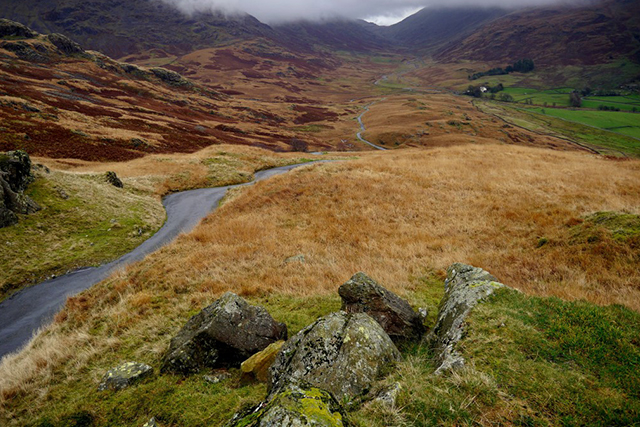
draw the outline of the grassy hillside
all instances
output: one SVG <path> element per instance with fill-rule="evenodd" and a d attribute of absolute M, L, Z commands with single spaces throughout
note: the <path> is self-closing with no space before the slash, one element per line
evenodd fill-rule
<path fill-rule="evenodd" d="M 616 162 L 588 155 L 502 145 L 467 146 L 373 154 L 361 160 L 310 166 L 242 190 L 193 232 L 79 296 L 71 298 L 56 322 L 29 345 L 28 351 L 4 359 L 0 368 L 0 420 L 6 425 L 71 425 L 77 419 L 93 420 L 87 425 L 140 424 L 155 415 L 164 426 L 219 425 L 241 406 L 258 401 L 264 392 L 263 385 L 241 384 L 235 370 L 230 380 L 213 386 L 197 375 L 184 379 L 164 374 L 120 394 L 98 394 L 97 383 L 106 370 L 122 361 L 136 359 L 157 367 L 171 337 L 190 316 L 229 289 L 268 307 L 277 319 L 287 322 L 294 332 L 321 314 L 337 309 L 336 288 L 357 271 L 364 271 L 418 306 L 429 307 L 431 322 L 442 291 L 443 269 L 456 260 L 481 266 L 525 294 L 504 293 L 472 317 L 470 333 L 462 346 L 472 369 L 450 377 L 432 378 L 427 354 L 421 347 L 404 348 L 404 360 L 390 380 L 399 379 L 403 389 L 398 407 L 391 412 L 368 406 L 356 409 L 353 417 L 363 425 L 463 425 L 467 424 L 574 425 L 594 419 L 604 425 L 637 421 L 638 314 L 628 309 L 639 310 L 637 236 L 634 232 L 640 199 L 638 161 Z M 575 303 L 524 295 L 553 296 L 591 301 Z M 283 263 L 288 256 L 305 255 L 305 263 Z M 627 213 L 623 216 L 594 216 L 597 212 Z M 628 307 L 597 308 L 593 303 L 605 305 L 617 303 Z M 631 230 L 628 238 L 619 239 L 620 228 Z"/>
<path fill-rule="evenodd" d="M 255 171 L 311 160 L 297 155 L 276 153 L 255 148 L 228 146 L 219 146 L 187 155 L 150 156 L 128 162 L 102 163 L 63 160 L 39 159 L 53 168 L 50 174 L 39 168 L 38 178 L 29 188 L 27 193 L 42 206 L 43 210 L 33 215 L 23 216 L 17 225 L 0 229 L 0 241 L 7 242 L 0 258 L 0 301 L 22 287 L 44 280 L 50 275 L 59 275 L 76 268 L 100 264 L 114 259 L 134 249 L 157 231 L 164 222 L 165 212 L 159 197 L 170 192 L 199 188 L 237 184 L 250 181 Z M 124 181 L 125 189 L 118 189 L 107 183 L 103 174 L 113 170 Z"/>

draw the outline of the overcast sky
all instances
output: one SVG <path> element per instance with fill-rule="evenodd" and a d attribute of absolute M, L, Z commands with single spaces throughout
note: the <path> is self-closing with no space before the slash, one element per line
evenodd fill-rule
<path fill-rule="evenodd" d="M 556 3 L 563 0 L 162 0 L 176 5 L 185 12 L 190 13 L 195 11 L 220 10 L 230 13 L 246 12 L 254 16 L 263 22 L 272 24 L 303 19 L 312 20 L 318 20 L 340 18 L 365 19 L 383 25 L 388 25 L 398 21 L 422 8 L 430 4 L 435 6 L 467 4 L 466 5 L 523 7 L 523 6 Z"/>

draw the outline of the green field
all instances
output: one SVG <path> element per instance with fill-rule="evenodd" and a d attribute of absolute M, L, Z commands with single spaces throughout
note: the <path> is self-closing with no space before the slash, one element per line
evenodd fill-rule
<path fill-rule="evenodd" d="M 640 111 L 640 95 L 634 94 L 635 95 L 617 96 L 598 97 L 596 96 L 583 98 L 582 108 L 598 109 L 599 106 L 615 107 L 623 111 L 633 111 L 634 107 L 638 111 Z"/>
<path fill-rule="evenodd" d="M 569 107 L 569 95 L 573 89 L 569 88 L 560 88 L 544 90 L 538 90 L 530 88 L 512 87 L 508 87 L 503 92 L 512 96 L 513 96 L 515 102 L 521 103 L 525 103 L 530 100 L 533 105 L 543 105 L 563 107 Z"/>
<path fill-rule="evenodd" d="M 600 111 L 548 108 L 533 108 L 532 111 L 565 120 L 575 122 L 594 127 L 640 139 L 640 114 L 623 112 Z"/>

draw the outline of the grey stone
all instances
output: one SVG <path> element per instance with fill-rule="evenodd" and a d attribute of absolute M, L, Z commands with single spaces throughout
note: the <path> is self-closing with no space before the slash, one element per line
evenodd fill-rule
<path fill-rule="evenodd" d="M 236 415 L 225 427 L 330 427 L 348 427 L 352 425 L 349 421 L 347 415 L 333 396 L 326 391 L 312 387 L 306 388 L 293 387 L 276 395 L 270 400 L 241 414 Z"/>
<path fill-rule="evenodd" d="M 264 308 L 250 305 L 242 298 L 232 293 L 226 293 L 218 300 L 191 318 L 172 341 L 163 362 L 162 371 L 187 374 L 198 371 L 203 368 L 211 368 L 239 366 L 241 362 L 273 343 L 288 338 L 286 325 L 275 321 Z"/>
<path fill-rule="evenodd" d="M 134 362 L 128 362 L 108 371 L 102 380 L 98 388 L 99 391 L 112 390 L 118 390 L 126 388 L 143 379 L 153 375 L 153 369 L 149 366 L 145 364 Z"/>
<path fill-rule="evenodd" d="M 330 392 L 338 399 L 350 401 L 367 393 L 377 379 L 384 375 L 400 358 L 400 354 L 393 342 L 378 323 L 365 313 L 349 314 L 345 312 L 336 312 L 321 318 L 300 332 L 284 345 L 270 369 L 268 387 L 271 395 L 276 394 L 291 386 L 314 386 Z"/>
<path fill-rule="evenodd" d="M 159 67 L 148 70 L 152 73 L 158 78 L 164 82 L 172 86 L 180 87 L 193 85 L 181 75 L 176 72 L 163 68 Z"/>
<path fill-rule="evenodd" d="M 382 390 L 373 401 L 388 407 L 392 408 L 396 406 L 396 402 L 399 395 L 402 389 L 401 385 L 398 381 L 390 386 Z"/>
<path fill-rule="evenodd" d="M 436 368 L 435 374 L 440 374 L 452 370 L 458 369 L 464 366 L 464 358 L 455 349 L 456 345 L 462 338 L 466 319 L 474 307 L 480 302 L 492 294 L 498 289 L 506 287 L 485 270 L 464 264 L 457 263 L 450 266 L 447 271 L 447 277 L 445 281 L 445 294 L 440 305 L 436 324 L 427 338 L 428 345 L 434 350 Z"/>
<path fill-rule="evenodd" d="M 155 418 L 156 417 L 152 418 L 146 423 L 145 423 L 143 427 L 159 427 L 159 425 L 156 421 Z"/>
<path fill-rule="evenodd" d="M 34 178 L 31 172 L 31 162 L 28 154 L 22 151 L 14 151 L 3 154 L 0 154 L 0 228 L 13 225 L 18 222 L 18 218 L 16 214 L 33 214 L 42 208 L 33 200 L 24 194 L 24 191 Z"/>
<path fill-rule="evenodd" d="M 368 314 L 376 320 L 395 342 L 410 339 L 419 339 L 425 331 L 422 317 L 412 309 L 408 302 L 383 287 L 365 274 L 361 272 L 356 274 L 339 288 L 339 293 L 342 299 L 342 310 L 352 313 L 362 312 Z"/>

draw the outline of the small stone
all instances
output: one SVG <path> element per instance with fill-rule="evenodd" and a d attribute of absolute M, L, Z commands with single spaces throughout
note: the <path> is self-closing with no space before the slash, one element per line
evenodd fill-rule
<path fill-rule="evenodd" d="M 113 390 L 118 390 L 126 388 L 143 379 L 153 375 L 153 368 L 145 364 L 134 362 L 128 362 L 108 371 L 102 380 L 98 387 L 98 391 Z"/>
<path fill-rule="evenodd" d="M 374 402 L 377 402 L 383 405 L 391 408 L 395 407 L 398 396 L 402 389 L 401 385 L 398 381 L 389 387 L 381 391 L 378 395 L 374 400 Z"/>
<path fill-rule="evenodd" d="M 241 364 L 241 370 L 243 373 L 243 379 L 256 379 L 260 382 L 267 382 L 268 378 L 268 370 L 274 362 L 277 355 L 285 343 L 286 342 L 282 340 L 269 345 L 267 348 L 260 352 L 255 354 Z"/>
<path fill-rule="evenodd" d="M 152 418 L 146 423 L 145 423 L 143 427 L 159 427 L 159 425 L 156 421 L 155 418 L 156 417 Z"/>
<path fill-rule="evenodd" d="M 212 384 L 217 384 L 231 377 L 231 374 L 227 371 L 219 371 L 215 373 L 210 375 L 204 375 L 203 378 L 206 381 Z"/>
<path fill-rule="evenodd" d="M 284 264 L 297 263 L 295 262 L 303 264 L 306 262 L 305 256 L 301 254 L 299 255 L 289 257 L 284 260 Z"/>

